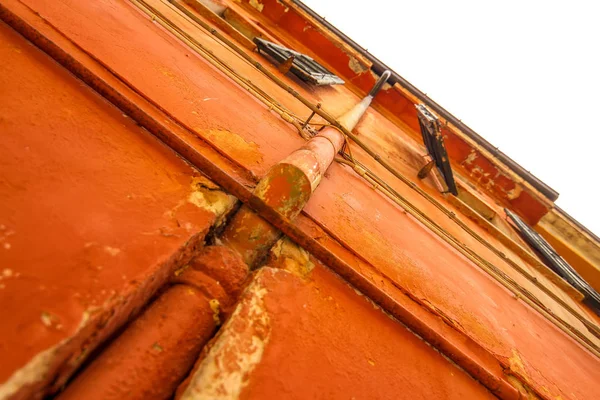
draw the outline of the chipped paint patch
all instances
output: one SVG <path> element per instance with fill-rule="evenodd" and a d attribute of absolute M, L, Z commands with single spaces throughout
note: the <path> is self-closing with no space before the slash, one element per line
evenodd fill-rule
<path fill-rule="evenodd" d="M 471 150 L 471 151 L 468 156 L 467 156 L 463 162 L 463 163 L 468 165 L 472 164 L 474 160 L 478 157 L 478 154 L 474 151 L 476 150 Z"/>
<path fill-rule="evenodd" d="M 264 4 L 261 3 L 257 0 L 249 0 L 249 5 L 251 6 L 260 12 L 264 9 Z"/>
<path fill-rule="evenodd" d="M 259 150 L 259 146 L 254 142 L 245 140 L 242 136 L 224 129 L 213 129 L 209 130 L 198 130 L 198 132 L 212 144 L 218 148 L 223 154 L 234 154 L 238 162 L 245 165 L 249 164 L 258 166 L 262 164 L 263 160 L 263 155 Z"/>
<path fill-rule="evenodd" d="M 510 370 L 520 375 L 520 376 L 527 377 L 526 371 L 521 358 L 518 352 L 514 349 L 512 351 L 512 355 L 509 359 L 508 362 L 509 361 Z"/>
<path fill-rule="evenodd" d="M 158 353 L 162 353 L 164 350 L 162 346 L 161 347 L 159 343 L 155 343 L 152 345 L 152 349 L 156 351 Z"/>
<path fill-rule="evenodd" d="M 512 349 L 512 356 L 508 360 L 509 367 L 504 369 L 505 375 L 510 384 L 518 390 L 522 399 L 535 400 L 539 400 L 540 398 L 532 389 L 528 383 L 529 379 L 526 369 L 521 356 L 516 349 Z M 542 386 L 542 390 L 544 390 L 549 397 L 551 392 L 547 388 Z M 561 398 L 558 395 L 556 399 Z"/>
<path fill-rule="evenodd" d="M 318 182 L 312 181 L 305 171 L 311 168 L 318 168 L 318 163 L 316 159 L 313 159 L 312 166 L 299 166 L 294 164 L 299 163 L 289 157 L 272 167 L 263 179 L 262 178 L 254 190 L 254 194 L 265 201 L 268 205 L 290 219 L 296 217 L 301 211 L 311 195 L 313 184 L 318 184 Z M 309 173 L 310 176 L 316 177 L 317 173 Z"/>
<path fill-rule="evenodd" d="M 214 344 L 189 378 L 189 384 L 181 394 L 180 400 L 198 400 L 202 399 L 223 400 L 229 400 L 238 399 L 243 389 L 247 385 L 249 375 L 261 361 L 271 333 L 270 319 L 265 306 L 264 300 L 267 290 L 263 282 L 262 275 L 270 270 L 266 268 L 258 273 L 243 294 L 233 314 L 222 328 Z"/>
<path fill-rule="evenodd" d="M 116 248 L 109 246 L 104 246 L 104 251 L 111 255 L 111 256 L 115 256 L 119 254 L 122 251 L 118 248 Z"/>
<path fill-rule="evenodd" d="M 534 393 L 517 377 L 511 374 L 507 374 L 506 377 L 507 381 L 520 393 L 519 399 L 536 400 L 541 399 Z"/>
<path fill-rule="evenodd" d="M 220 314 L 220 303 L 218 299 L 212 299 L 208 302 L 210 307 L 213 312 L 213 319 L 215 323 L 216 327 L 221 325 Z"/>
<path fill-rule="evenodd" d="M 50 348 L 35 355 L 26 365 L 15 372 L 0 388 L 0 400 L 9 399 L 23 387 L 33 384 L 45 378 L 49 370 L 50 370 L 55 357 L 60 350 L 62 346 L 67 340 L 65 340 Z"/>
<path fill-rule="evenodd" d="M 364 65 L 357 59 L 355 57 L 349 56 L 349 60 L 348 65 L 350 69 L 358 75 L 363 73 L 369 71 L 369 68 L 368 68 Z"/>
<path fill-rule="evenodd" d="M 215 214 L 217 220 L 216 224 L 219 225 L 223 222 L 224 217 L 232 210 L 237 202 L 236 198 L 224 192 L 215 184 L 203 176 L 192 177 L 192 184 L 191 182 L 192 191 L 188 198 L 188 202 L 198 207 Z"/>
<path fill-rule="evenodd" d="M 288 237 L 284 237 L 277 242 L 270 251 L 271 259 L 269 262 L 269 266 L 283 269 L 303 278 L 306 278 L 314 268 L 315 266 L 310 259 L 310 254 L 304 249 L 292 241 Z"/>
<path fill-rule="evenodd" d="M 513 200 L 519 197 L 523 190 L 523 188 L 519 185 L 518 185 L 513 188 L 513 189 L 506 192 L 506 193 L 508 200 Z"/>
<path fill-rule="evenodd" d="M 43 324 L 47 327 L 51 327 L 54 323 L 58 321 L 58 317 L 48 312 L 44 311 L 41 314 L 40 318 Z"/>
<path fill-rule="evenodd" d="M 278 1 L 276 2 L 284 8 L 284 13 L 285 13 L 289 12 L 289 8 L 287 4 L 286 4 L 280 0 L 276 0 Z"/>

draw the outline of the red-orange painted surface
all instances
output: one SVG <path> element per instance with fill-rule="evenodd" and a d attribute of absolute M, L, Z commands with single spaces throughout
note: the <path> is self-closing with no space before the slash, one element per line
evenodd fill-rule
<path fill-rule="evenodd" d="M 0 53 L 1 119 L 3 138 L 0 144 L 0 199 L 0 223 L 7 238 L 0 254 L 0 309 L 4 310 L 0 327 L 0 381 L 4 382 L 40 352 L 62 344 L 44 372 L 38 371 L 39 379 L 52 379 L 52 373 L 60 369 L 67 373 L 79 365 L 94 347 L 141 306 L 174 269 L 186 261 L 215 219 L 215 215 L 188 202 L 192 176 L 197 173 L 169 149 L 146 132 L 9 28 L 2 24 L 0 28 Z"/>
<path fill-rule="evenodd" d="M 302 141 L 289 126 L 280 120 L 273 119 L 269 111 L 198 56 L 167 33 L 161 30 L 127 1 L 100 1 L 92 7 L 85 3 L 73 0 L 61 2 L 40 2 L 26 0 L 22 2 L 39 12 L 44 18 L 86 51 L 92 54 L 145 96 L 160 104 L 160 108 L 165 109 L 179 122 L 211 143 L 218 149 L 226 153 L 228 149 L 240 149 L 235 158 L 237 162 L 254 165 L 250 170 L 258 177 L 263 176 L 269 168 L 301 145 Z M 78 24 L 73 23 L 73 15 L 77 15 Z"/>
<path fill-rule="evenodd" d="M 211 337 L 223 317 L 221 307 L 228 309 L 236 299 L 249 269 L 235 253 L 224 247 L 212 246 L 206 248 L 186 266 L 174 273 L 173 285 L 163 293 L 117 338 L 76 378 L 58 398 L 62 400 L 86 398 L 91 400 L 130 399 L 158 400 L 169 398 L 197 359 L 202 348 Z"/>
<path fill-rule="evenodd" d="M 122 109 L 117 109 L 3 24 L 0 31 L 1 128 L 10 135 L 2 142 L 0 233 L 10 248 L 0 249 L 2 272 L 0 306 L 15 310 L 0 328 L 1 348 L 10 354 L 0 367 L 0 382 L 5 382 L 32 358 L 68 338 L 39 381 L 27 383 L 21 397 L 44 394 L 55 377 L 58 388 L 96 346 L 133 316 L 177 268 L 186 265 L 216 217 L 188 200 L 195 189 L 191 177 L 198 173 L 136 123 L 143 125 L 252 207 L 254 183 L 286 156 L 305 144 L 293 128 L 126 0 L 104 0 L 99 2 L 6 0 L 1 4 L 24 18 L 37 43 L 46 37 L 81 64 L 64 57 L 59 60 L 69 71 L 90 73 L 85 80 Z M 277 393 L 304 398 L 324 394 L 386 398 L 409 397 L 488 397 L 486 389 L 505 399 L 527 390 L 545 398 L 593 399 L 600 389 L 599 360 L 403 210 L 376 191 L 349 168 L 333 164 L 303 212 L 293 225 L 287 217 L 299 212 L 274 214 L 287 199 L 275 196 L 252 213 L 244 205 L 241 212 L 276 225 L 258 233 L 260 241 L 272 242 L 282 230 L 465 370 L 476 382 L 402 327 L 373 308 L 320 265 L 306 281 L 281 271 L 266 280 L 265 305 L 272 322 L 271 338 L 242 395 L 257 398 Z M 381 106 L 404 92 L 396 87 L 384 90 L 354 132 L 409 179 L 422 167 L 422 146 L 415 138 L 412 103 L 404 96 L 393 113 Z M 409 186 L 403 184 L 351 143 L 354 155 L 449 233 L 499 268 L 580 330 L 586 329 L 499 256 L 483 246 Z M 448 136 L 449 152 L 456 150 L 457 173 L 468 175 L 470 181 L 504 205 L 507 195 L 514 196 L 513 205 L 533 220 L 545 212 L 538 198 L 518 190 L 510 176 L 498 175 L 494 184 L 487 180 L 493 164 L 472 156 L 467 144 Z M 298 115 L 307 115 L 309 110 L 162 1 L 148 0 L 235 68 Z M 313 88 L 287 76 L 284 82 L 338 116 L 358 101 L 355 91 L 368 90 L 374 78 L 365 70 L 346 87 Z M 252 11 L 260 25 L 300 51 L 322 44 L 341 66 L 349 58 L 326 43 L 298 20 L 296 39 L 289 28 Z M 429 181 L 414 181 L 416 186 L 440 202 L 511 259 L 529 269 L 528 263 L 445 201 Z M 263 1 L 263 15 L 273 12 L 276 2 Z M 320 361 L 313 369 L 302 363 L 308 355 Z M 540 281 L 559 294 L 561 289 L 539 276 Z M 365 354 L 376 364 L 359 368 Z M 280 194 L 304 188 L 288 185 Z M 310 178 L 303 187 L 314 189 Z M 581 306 L 567 297 L 572 308 Z"/>
<path fill-rule="evenodd" d="M 347 281 L 435 347 L 459 365 L 500 398 L 507 399 L 515 398 L 518 394 L 517 390 L 508 382 L 506 373 L 511 371 L 504 369 L 498 360 L 475 340 L 464 335 L 440 315 L 432 312 L 408 292 L 404 290 L 389 277 L 383 274 L 355 253 L 340 244 L 309 218 L 302 216 L 296 220 L 301 232 L 289 232 L 288 235 L 321 260 Z"/>
<path fill-rule="evenodd" d="M 449 323 L 495 355 L 504 366 L 512 365 L 516 357 L 524 367 L 514 373 L 519 375 L 543 394 L 545 388 L 559 395 L 571 390 L 583 398 L 589 397 L 595 389 L 588 386 L 589 382 L 600 382 L 600 361 L 571 341 L 541 316 L 505 290 L 452 249 L 439 242 L 438 238 L 423 230 L 415 221 L 389 202 L 372 194 L 372 189 L 360 182 L 358 177 L 343 167 L 334 165 L 328 173 L 330 177 L 324 181 L 307 206 L 306 212 L 339 240 L 363 258 L 424 306 L 439 311 Z M 576 369 L 576 365 L 588 365 L 582 369 Z M 549 347 L 556 351 L 549 352 Z"/>
<path fill-rule="evenodd" d="M 214 313 L 205 297 L 198 289 L 188 285 L 175 285 L 164 293 L 107 348 L 76 378 L 58 398 L 62 400 L 89 399 L 107 400 L 112 399 L 164 399 L 169 397 L 195 361 L 202 348 L 215 329 L 213 317 Z"/>
<path fill-rule="evenodd" d="M 211 364 L 212 354 L 199 367 L 199 374 L 210 369 L 213 382 L 192 382 L 192 387 L 182 395 L 181 400 L 191 399 L 194 393 L 201 398 L 210 398 L 212 393 L 239 393 L 239 399 L 268 399 L 272 398 L 303 399 L 391 398 L 398 399 L 488 399 L 495 398 L 477 382 L 345 284 L 342 280 L 317 263 L 313 271 L 304 279 L 285 271 L 264 267 L 257 273 L 242 299 L 240 312 L 223 328 L 225 332 L 216 338 L 213 348 L 226 349 L 236 346 L 243 360 L 245 354 L 252 354 L 256 363 L 228 363 L 217 360 L 217 364 Z M 223 384 L 235 380 L 236 373 L 245 376 L 240 388 Z M 260 339 L 255 341 L 248 340 L 251 334 Z M 259 340 L 261 352 L 257 352 Z M 247 326 L 244 320 L 251 320 Z"/>

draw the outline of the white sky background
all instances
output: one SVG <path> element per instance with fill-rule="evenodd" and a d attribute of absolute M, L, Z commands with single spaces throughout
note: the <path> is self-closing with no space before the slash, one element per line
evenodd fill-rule
<path fill-rule="evenodd" d="M 560 193 L 556 204 L 594 232 L 600 235 L 600 213 L 597 209 L 599 196 L 600 132 L 600 0 L 543 1 L 525 0 L 518 1 L 418 0 L 407 1 L 381 0 L 302 0 L 306 4 L 469 126 L 495 146 Z"/>

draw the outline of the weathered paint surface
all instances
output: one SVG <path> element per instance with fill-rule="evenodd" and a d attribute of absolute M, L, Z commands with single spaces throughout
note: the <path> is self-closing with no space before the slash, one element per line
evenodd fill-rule
<path fill-rule="evenodd" d="M 201 291 L 190 285 L 175 285 L 159 296 L 140 317 L 127 327 L 124 332 L 99 355 L 57 398 L 61 400 L 94 399 L 103 400 L 116 399 L 165 399 L 172 395 L 178 384 L 193 364 L 205 343 L 212 335 L 216 326 L 210 304 Z"/>
<path fill-rule="evenodd" d="M 94 347 L 121 324 L 145 302 L 170 273 L 186 262 L 216 218 L 213 212 L 187 201 L 194 193 L 191 184 L 197 172 L 161 143 L 88 88 L 3 24 L 0 28 L 0 87 L 0 122 L 2 129 L 0 176 L 0 219 L 4 240 L 0 255 L 0 309 L 4 310 L 0 327 L 0 381 L 4 383 L 0 390 L 0 398 L 5 398 L 25 384 L 33 389 L 60 369 L 65 376 L 82 362 Z M 50 356 L 40 358 L 39 353 L 48 348 Z"/>
<path fill-rule="evenodd" d="M 241 256 L 245 263 L 252 267 L 263 258 L 269 249 L 277 240 L 281 235 L 280 231 L 254 212 L 246 206 L 242 206 L 239 211 L 235 214 L 219 239 L 221 243 L 233 249 Z"/>
<path fill-rule="evenodd" d="M 255 275 L 242 303 L 199 366 L 197 385 L 188 387 L 182 399 L 206 399 L 210 398 L 249 399 L 286 398 L 290 399 L 395 398 L 401 399 L 464 398 L 490 398 L 494 397 L 475 381 L 397 322 L 392 319 L 317 262 L 314 270 L 304 279 L 286 271 L 264 267 Z M 222 350 L 236 348 L 232 355 Z M 240 362 L 247 359 L 254 362 Z"/>
<path fill-rule="evenodd" d="M 237 399 L 247 382 L 248 376 L 262 361 L 265 348 L 270 338 L 270 318 L 265 308 L 264 299 L 269 290 L 260 279 L 253 279 L 242 295 L 230 319 L 219 332 L 218 338 L 211 344 L 204 357 L 202 357 L 190 375 L 177 391 L 176 399 L 188 400 L 197 399 L 212 399 L 216 400 Z"/>
<path fill-rule="evenodd" d="M 387 305 L 398 315 L 407 318 L 417 316 L 420 321 L 409 320 L 433 344 L 468 367 L 472 376 L 504 376 L 546 398 L 593 398 L 598 391 L 598 360 L 505 290 L 422 226 L 375 192 L 349 170 L 336 166 L 327 173 L 302 219 L 321 227 L 309 238 L 329 256 L 342 248 L 348 255 L 347 280 L 359 277 L 372 280 L 369 295 Z M 296 133 L 260 104 L 125 1 L 75 2 L 25 2 L 48 21 L 39 23 L 46 29 L 53 25 L 146 98 L 158 104 L 173 119 L 211 144 L 216 150 L 257 177 L 303 143 Z M 93 94 L 95 107 L 103 108 L 109 117 L 93 108 L 97 118 L 72 128 L 78 117 L 54 116 L 71 96 L 79 101 L 67 107 L 80 111 L 87 103 L 70 92 L 64 98 L 59 95 L 72 88 L 65 81 L 88 93 L 56 65 L 47 66 L 55 75 L 39 76 L 47 68 L 28 67 L 21 53 L 2 50 L 12 66 L 8 88 L 24 96 L 31 92 L 36 102 L 49 97 L 46 103 L 32 108 L 45 111 L 43 115 L 30 112 L 31 102 L 20 99 L 16 120 L 39 125 L 34 131 L 86 132 L 113 128 L 100 138 L 107 147 L 119 150 L 104 175 L 94 170 L 81 171 L 80 176 L 103 190 L 100 194 L 81 184 L 80 191 L 85 191 L 85 207 L 63 202 L 64 192 L 42 201 L 56 201 L 60 222 L 75 211 L 104 210 L 118 213 L 119 197 L 104 185 L 118 176 L 128 182 L 128 188 L 144 184 L 139 190 L 152 197 L 123 210 L 128 215 L 106 228 L 103 238 L 131 240 L 143 251 L 126 268 L 145 270 L 147 261 L 158 262 L 154 250 L 177 255 L 179 237 L 161 235 L 152 241 L 139 233 L 149 224 L 156 231 L 166 216 L 151 211 L 159 206 L 174 207 L 183 202 L 177 213 L 190 209 L 189 220 L 200 228 L 203 223 L 193 220 L 198 204 L 204 204 L 191 191 L 192 177 L 178 178 L 182 162 L 167 151 L 147 150 L 148 143 L 157 144 L 128 120 L 121 131 L 119 113 Z M 410 121 L 394 125 L 379 112 L 371 109 L 356 130 L 407 176 L 414 176 L 421 165 L 420 148 L 411 138 Z M 217 53 L 296 112 L 307 111 L 240 59 L 157 0 L 148 1 L 166 12 Z M 502 268 L 509 269 L 499 257 L 489 253 L 435 209 L 357 151 L 355 155 L 452 233 Z M 310 89 L 286 77 L 286 81 L 314 101 L 321 101 L 339 115 L 358 99 L 345 88 Z M 69 147 L 74 163 L 50 176 L 70 176 L 79 167 L 98 162 L 94 155 L 115 155 L 106 149 L 85 156 Z M 34 213 L 30 224 L 47 223 L 32 237 L 36 243 L 49 239 L 42 232 L 54 231 L 54 223 Z M 42 363 L 56 353 L 52 346 L 17 350 L 28 358 L 35 354 Z M 120 258 L 128 252 L 110 242 L 101 255 Z M 144 139 L 131 148 L 121 143 L 130 131 L 138 132 Z M 55 181 L 41 181 L 29 170 L 41 192 L 53 193 Z M 269 358 L 256 350 L 247 361 L 257 373 L 263 365 L 254 361 L 259 355 L 264 362 Z M 116 163 L 122 157 L 141 158 L 139 171 L 128 164 Z M 149 289 L 136 292 L 141 305 L 159 283 Z M 52 312 L 38 315 L 43 324 L 54 324 Z M 109 329 L 128 319 L 126 313 L 114 317 Z M 426 182 L 417 182 L 420 188 L 442 199 Z M 42 92 L 38 79 L 54 89 L 53 93 Z M 88 271 L 79 275 L 84 284 L 94 275 Z M 3 274 L 3 284 L 14 277 L 12 269 Z M 82 226 L 98 230 L 96 218 Z M 22 3 L 7 0 L 2 3 L 22 9 Z M 12 251 L 14 233 L 4 235 Z M 69 301 L 59 299 L 56 305 L 61 311 Z M 26 72 L 29 82 L 24 78 L 14 83 L 14 77 Z M 498 243 L 493 235 L 481 233 L 489 242 Z M 45 134 L 38 140 L 55 140 L 56 135 Z M 44 151 L 54 151 L 57 145 L 45 143 Z M 510 196 L 518 200 L 520 192 L 513 187 Z M 490 389 L 496 381 L 480 379 Z M 180 188 L 171 188 L 169 179 L 179 182 Z M 32 271 L 44 273 L 38 263 Z M 77 135 L 76 144 L 88 136 Z M 384 383 L 395 384 L 395 375 Z M 25 166 L 31 157 L 21 157 Z M 290 379 L 290 388 L 299 383 Z M 465 153 L 465 159 L 477 161 Z M 176 228 L 185 233 L 185 225 Z M 215 220 L 208 212 L 207 221 Z M 315 308 L 325 307 L 317 301 Z M 170 240 L 171 247 L 161 244 Z"/>
<path fill-rule="evenodd" d="M 437 238 L 422 230 L 421 226 L 391 203 L 372 195 L 372 189 L 360 182 L 358 176 L 335 164 L 328 173 L 330 177 L 324 181 L 307 206 L 306 212 L 342 243 L 351 249 L 424 306 L 439 314 L 454 327 L 473 339 L 497 357 L 506 366 L 514 348 L 522 355 L 527 373 L 519 376 L 542 392 L 544 386 L 557 395 L 565 396 L 572 391 L 582 398 L 591 395 L 589 382 L 600 382 L 600 360 L 586 352 L 554 327 L 543 317 L 518 300 L 454 250 L 439 243 Z M 588 365 L 576 373 L 572 373 L 574 365 Z"/>
<path fill-rule="evenodd" d="M 246 145 L 237 140 L 233 143 L 229 141 L 229 135 L 215 135 L 215 130 L 226 131 L 244 138 L 246 143 L 259 149 L 265 158 L 262 163 L 256 163 L 251 170 L 258 177 L 263 176 L 269 167 L 282 159 L 302 144 L 301 139 L 283 122 L 272 118 L 270 113 L 255 100 L 247 96 L 242 88 L 234 84 L 167 33 L 158 29 L 155 24 L 143 15 L 128 1 L 103 0 L 90 7 L 87 3 L 74 0 L 67 0 L 63 2 L 41 2 L 25 0 L 24 4 L 40 13 L 45 19 L 85 50 L 99 59 L 142 94 L 156 102 L 182 124 L 195 132 L 220 150 L 236 149 L 240 144 Z M 73 25 L 72 16 L 77 15 L 78 23 Z M 238 150 L 242 159 L 246 148 Z M 184 71 L 196 71 L 192 75 Z"/>
<path fill-rule="evenodd" d="M 212 2 L 204 2 L 196 0 L 185 0 L 183 1 L 179 1 L 178 3 L 194 10 L 221 31 L 229 35 L 239 43 L 249 50 L 253 51 L 256 49 L 256 45 L 249 39 L 232 26 L 221 17 L 227 9 L 225 5 L 221 3 L 220 6 L 212 7 L 207 7 L 204 3 L 210 5 Z"/>
<path fill-rule="evenodd" d="M 86 367 L 58 398 L 62 400 L 86 398 L 91 400 L 128 399 L 160 400 L 170 398 L 197 359 L 202 348 L 213 335 L 221 320 L 221 306 L 229 308 L 235 300 L 248 273 L 247 265 L 232 251 L 222 246 L 208 246 L 189 264 L 174 272 L 172 281 L 174 285 L 168 288 L 133 322 Z"/>
<path fill-rule="evenodd" d="M 295 243 L 287 237 L 283 237 L 271 249 L 268 260 L 265 264 L 272 268 L 277 268 L 285 270 L 303 278 L 307 278 L 315 266 L 311 259 L 310 253 Z"/>

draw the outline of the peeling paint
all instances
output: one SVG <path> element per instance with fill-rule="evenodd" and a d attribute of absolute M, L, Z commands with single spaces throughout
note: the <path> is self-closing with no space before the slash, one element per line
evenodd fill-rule
<path fill-rule="evenodd" d="M 23 387 L 33 384 L 44 379 L 51 368 L 55 357 L 67 340 L 65 340 L 48 349 L 37 354 L 23 367 L 15 372 L 0 388 L 0 400 L 5 400 L 10 398 Z"/>
<path fill-rule="evenodd" d="M 271 250 L 271 259 L 269 262 L 269 266 L 283 269 L 303 278 L 306 278 L 311 272 L 315 266 L 310 259 L 310 254 L 304 249 L 293 242 L 288 237 L 284 237 L 275 244 Z"/>
<path fill-rule="evenodd" d="M 509 359 L 510 370 L 524 377 L 527 377 L 526 371 L 521 358 L 518 352 L 514 349 L 512 351 L 512 355 Z"/>
<path fill-rule="evenodd" d="M 228 194 L 220 190 L 220 188 L 206 178 L 199 176 L 194 178 L 193 176 L 191 186 L 193 191 L 189 194 L 188 201 L 198 207 L 210 212 L 214 213 L 217 218 L 217 225 L 221 224 L 225 215 L 234 208 L 237 201 L 235 197 Z"/>
<path fill-rule="evenodd" d="M 284 9 L 284 13 L 290 12 L 289 11 L 289 9 L 288 5 L 283 2 L 279 0 L 277 0 L 277 3 L 281 5 Z"/>
<path fill-rule="evenodd" d="M 519 197 L 523 190 L 523 188 L 519 185 L 518 185 L 514 187 L 515 188 L 506 192 L 506 193 L 508 200 L 513 200 Z"/>
<path fill-rule="evenodd" d="M 44 311 L 43 311 L 40 318 L 43 324 L 47 327 L 51 327 L 55 321 L 56 322 L 59 318 L 55 316 L 48 312 Z"/>
<path fill-rule="evenodd" d="M 270 336 L 270 319 L 265 307 L 264 300 L 267 290 L 262 281 L 261 275 L 267 269 L 263 269 L 256 275 L 254 279 L 246 289 L 232 315 L 222 328 L 214 344 L 189 378 L 189 384 L 178 399 L 185 400 L 229 400 L 238 399 L 243 389 L 247 384 L 248 376 L 261 361 Z"/>
<path fill-rule="evenodd" d="M 478 156 L 477 152 L 475 150 L 471 150 L 471 151 L 468 156 L 464 159 L 463 163 L 468 165 L 473 163 L 473 162 Z"/>
<path fill-rule="evenodd" d="M 218 299 L 212 299 L 208 302 L 210 307 L 213 312 L 213 319 L 214 321 L 217 326 L 221 325 L 220 314 L 220 303 Z"/>
<path fill-rule="evenodd" d="M 201 135 L 203 137 L 225 154 L 235 154 L 236 160 L 241 164 L 246 165 L 248 164 L 258 166 L 262 165 L 263 161 L 263 155 L 256 143 L 248 140 L 236 133 L 223 129 L 217 129 L 205 130 L 197 128 L 197 130 Z"/>
<path fill-rule="evenodd" d="M 260 12 L 264 9 L 264 4 L 261 3 L 257 0 L 249 0 L 249 5 L 251 6 Z"/>
<path fill-rule="evenodd" d="M 263 5 L 259 3 L 259 2 L 255 0 L 254 2 L 261 5 L 262 7 Z M 382 280 L 382 284 L 383 286 L 383 282 Z M 187 192 L 186 195 L 187 197 Z M 251 0 L 251 1 L 252 1 L 253 0 Z M 267 10 L 268 12 L 268 9 Z M 259 11 L 260 11 L 260 10 L 259 9 Z M 153 42 L 153 44 L 154 44 L 154 43 Z M 350 220 L 350 222 L 351 222 L 351 221 Z M 361 266 L 361 268 L 362 268 L 362 267 Z M 468 303 L 467 304 L 468 306 Z"/>
<path fill-rule="evenodd" d="M 348 65 L 350 69 L 358 75 L 368 71 L 370 70 L 365 66 L 358 60 L 350 55 Z"/>
<path fill-rule="evenodd" d="M 509 367 L 504 369 L 505 375 L 510 384 L 518 390 L 522 399 L 536 400 L 541 398 L 532 390 L 527 382 L 530 379 L 527 373 L 522 359 L 519 353 L 516 349 L 512 349 L 512 356 L 508 360 Z M 546 387 L 541 388 L 546 391 L 548 395 L 550 394 Z M 557 399 L 561 397 L 558 395 Z"/>
<path fill-rule="evenodd" d="M 541 399 L 534 393 L 517 377 L 511 374 L 506 374 L 506 378 L 513 387 L 517 389 L 520 395 L 519 399 L 536 400 Z"/>
<path fill-rule="evenodd" d="M 118 255 L 121 251 L 119 248 L 109 247 L 111 246 L 105 246 L 104 248 L 105 252 L 106 252 L 112 256 L 114 256 Z"/>
<path fill-rule="evenodd" d="M 45 379 L 49 371 L 53 369 L 56 358 L 63 349 L 63 346 L 69 342 L 70 338 L 67 338 L 53 346 L 36 354 L 27 364 L 13 373 L 11 377 L 0 386 L 0 400 L 8 400 L 23 388 L 34 384 Z M 85 327 L 89 319 L 89 313 L 84 311 L 80 324 L 72 336 L 74 337 L 77 333 Z M 46 318 L 51 325 L 52 322 L 52 315 L 43 312 L 41 317 L 43 324 Z"/>
<path fill-rule="evenodd" d="M 264 178 L 259 182 L 254 191 L 255 195 L 264 200 L 270 206 L 282 214 L 289 218 L 294 218 L 302 209 L 310 197 L 314 185 L 319 184 L 310 180 L 309 176 L 314 177 L 319 173 L 304 173 L 312 167 L 318 170 L 318 162 L 313 158 L 313 165 L 306 167 L 300 167 L 290 162 L 282 162 L 272 167 Z M 313 154 L 308 151 L 301 154 Z M 291 156 L 285 159 L 290 159 Z"/>

